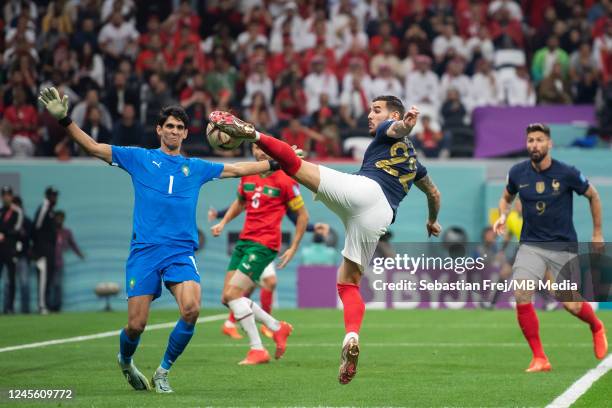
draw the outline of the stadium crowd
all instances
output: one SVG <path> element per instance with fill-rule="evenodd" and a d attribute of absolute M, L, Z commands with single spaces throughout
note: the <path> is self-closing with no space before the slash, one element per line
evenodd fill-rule
<path fill-rule="evenodd" d="M 55 156 L 66 158 L 82 154 L 68 139 L 64 129 L 36 102 L 40 87 L 54 85 L 71 98 L 71 118 L 98 141 L 121 145 L 160 146 L 153 126 L 160 107 L 179 102 L 192 118 L 184 152 L 189 155 L 234 156 L 247 153 L 212 150 L 203 136 L 210 111 L 228 108 L 247 120 L 320 158 L 348 156 L 363 147 L 369 102 L 375 94 L 399 95 L 407 105 L 418 104 L 423 118 L 416 131 L 415 144 L 427 156 L 469 155 L 471 142 L 470 113 L 480 106 L 530 106 L 536 104 L 597 104 L 602 128 L 612 127 L 612 0 L 483 0 L 229 0 L 152 2 L 139 0 L 5 0 L 0 19 L 0 156 Z"/>

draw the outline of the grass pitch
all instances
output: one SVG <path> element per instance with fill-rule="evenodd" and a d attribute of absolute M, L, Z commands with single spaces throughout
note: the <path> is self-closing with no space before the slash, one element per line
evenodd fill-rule
<path fill-rule="evenodd" d="M 243 367 L 236 365 L 247 353 L 247 340 L 232 340 L 220 334 L 221 320 L 198 324 L 193 339 L 170 373 L 170 382 L 176 393 L 171 395 L 133 391 L 122 376 L 116 362 L 118 336 L 0 353 L 0 389 L 3 395 L 0 405 L 11 406 L 113 407 L 254 406 L 413 406 L 417 407 L 460 406 L 546 406 L 598 362 L 593 356 L 591 336 L 588 326 L 565 312 L 539 313 L 542 340 L 554 370 L 549 373 L 527 374 L 523 372 L 530 360 L 530 352 L 517 325 L 514 311 L 448 310 L 417 310 L 367 311 L 361 335 L 361 353 L 357 377 L 349 385 L 341 386 L 337 381 L 340 346 L 344 333 L 342 314 L 336 310 L 278 310 L 276 316 L 293 324 L 295 330 L 289 340 L 287 353 L 282 360 L 256 367 Z M 105 312 L 37 316 L 0 316 L 0 347 L 92 334 L 121 328 L 126 319 L 126 312 Z M 134 359 L 140 370 L 148 376 L 152 374 L 164 352 L 170 328 L 145 331 Z M 74 398 L 70 401 L 8 401 L 5 390 L 16 389 L 74 389 Z M 609 407 L 612 393 L 612 373 L 607 373 L 575 405 L 581 407 Z M 168 322 L 177 319 L 177 312 L 152 310 L 150 324 Z M 599 316 L 608 328 L 612 327 L 612 312 L 600 311 Z M 222 309 L 201 312 L 202 317 L 223 313 Z M 265 344 L 273 355 L 274 344 L 266 339 Z"/>

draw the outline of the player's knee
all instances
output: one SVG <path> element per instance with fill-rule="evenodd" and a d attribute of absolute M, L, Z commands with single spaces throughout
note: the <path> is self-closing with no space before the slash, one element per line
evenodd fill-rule
<path fill-rule="evenodd" d="M 518 304 L 522 304 L 531 303 L 532 299 L 532 296 L 531 291 L 517 290 L 514 293 L 515 300 Z"/>
<path fill-rule="evenodd" d="M 582 307 L 582 303 L 580 302 L 563 302 L 563 305 L 566 310 L 571 313 L 575 315 L 576 315 L 581 312 L 580 311 Z"/>
<path fill-rule="evenodd" d="M 143 332 L 144 332 L 146 326 L 146 322 L 140 319 L 132 319 L 128 321 L 127 331 L 128 337 L 133 338 L 138 336 Z"/>
<path fill-rule="evenodd" d="M 191 303 L 184 305 L 181 311 L 181 316 L 183 320 L 189 323 L 195 323 L 195 322 L 199 316 L 199 313 L 200 309 L 198 304 L 194 302 L 195 303 Z"/>

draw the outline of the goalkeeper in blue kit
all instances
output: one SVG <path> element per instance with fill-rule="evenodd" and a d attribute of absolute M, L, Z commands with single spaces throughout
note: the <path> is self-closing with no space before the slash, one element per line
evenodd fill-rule
<path fill-rule="evenodd" d="M 171 106 L 162 109 L 157 122 L 156 131 L 160 139 L 161 148 L 147 149 L 136 147 L 120 147 L 97 142 L 77 126 L 68 115 L 68 96 L 61 97 L 56 88 L 44 88 L 38 99 L 53 116 L 66 128 L 69 135 L 87 154 L 124 169 L 131 177 L 135 196 L 133 219 L 133 231 L 129 255 L 126 266 L 126 288 L 128 299 L 128 323 L 120 332 L 120 350 L 118 356 L 119 367 L 129 383 L 135 390 L 148 390 L 153 388 L 160 393 L 173 393 L 168 381 L 168 371 L 190 341 L 198 318 L 201 300 L 200 277 L 194 254 L 197 244 L 196 209 L 200 189 L 203 184 L 221 178 L 247 176 L 277 169 L 274 162 L 265 161 L 228 164 L 216 163 L 194 158 L 186 158 L 180 154 L 182 144 L 188 133 L 189 118 L 180 106 Z M 175 298 L 179 308 L 180 317 L 169 337 L 168 344 L 160 364 L 150 382 L 134 365 L 133 357 L 147 322 L 151 302 L 162 294 L 162 282 Z"/>

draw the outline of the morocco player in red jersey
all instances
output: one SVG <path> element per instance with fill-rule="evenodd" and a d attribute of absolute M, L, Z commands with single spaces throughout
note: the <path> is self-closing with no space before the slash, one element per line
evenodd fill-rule
<path fill-rule="evenodd" d="M 308 215 L 297 183 L 281 170 L 241 178 L 238 190 L 238 197 L 232 204 L 219 224 L 212 227 L 212 232 L 215 237 L 221 233 L 226 224 L 245 210 L 246 220 L 228 267 L 222 298 L 222 303 L 228 306 L 249 337 L 251 348 L 246 357 L 238 364 L 247 365 L 266 363 L 271 359 L 262 342 L 254 320 L 260 321 L 272 331 L 276 347 L 275 358 L 280 358 L 285 352 L 287 337 L 291 334 L 292 326 L 285 322 L 279 322 L 244 294 L 249 293 L 259 281 L 264 270 L 277 256 L 281 243 L 281 223 L 287 208 L 297 213 L 296 233 L 290 246 L 281 256 L 279 268 L 283 268 L 295 254 L 308 222 Z M 253 144 L 254 157 L 259 161 L 270 159 L 260 148 Z"/>

